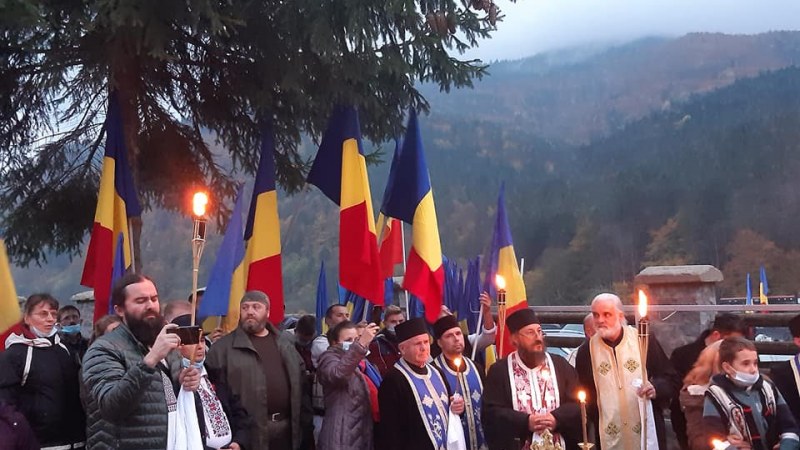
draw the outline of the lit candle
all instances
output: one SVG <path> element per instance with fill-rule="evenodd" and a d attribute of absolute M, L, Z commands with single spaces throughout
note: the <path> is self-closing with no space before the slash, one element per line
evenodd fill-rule
<path fill-rule="evenodd" d="M 506 308 L 506 282 L 503 276 L 496 273 L 495 280 L 497 290 L 498 318 L 499 345 L 498 349 L 499 357 L 503 357 L 505 356 L 504 352 Z"/>
<path fill-rule="evenodd" d="M 643 290 L 639 289 L 638 294 L 639 299 L 638 310 L 640 318 L 638 324 L 638 331 L 642 380 L 643 386 L 648 382 L 647 366 L 646 368 L 649 340 L 649 323 L 647 315 L 647 308 L 648 300 L 647 296 Z M 643 446 L 647 446 L 648 439 L 647 435 L 648 425 L 647 399 L 645 399 L 643 415 L 644 420 L 641 425 L 642 429 Z"/>
<path fill-rule="evenodd" d="M 460 357 L 456 357 L 453 361 L 456 367 L 456 371 L 457 381 L 463 397 L 466 398 L 466 391 L 467 393 L 466 385 L 461 368 L 462 360 Z"/>
<path fill-rule="evenodd" d="M 581 418 L 583 437 L 583 449 L 588 450 L 588 440 L 587 425 L 586 402 L 586 392 L 582 390 L 578 392 L 578 397 L 580 402 L 581 412 Z"/>

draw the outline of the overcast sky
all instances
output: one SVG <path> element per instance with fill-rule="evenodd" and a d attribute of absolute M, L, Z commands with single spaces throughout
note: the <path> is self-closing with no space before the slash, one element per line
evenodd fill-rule
<path fill-rule="evenodd" d="M 466 55 L 489 61 L 499 59 L 514 59 L 532 55 L 544 51 L 590 43 L 619 43 L 645 36 L 678 36 L 697 31 L 718 32 L 733 34 L 751 34 L 775 30 L 800 30 L 800 0 L 519 0 L 515 3 L 505 0 L 495 0 L 505 15 L 492 39 L 481 42 L 481 46 Z"/>

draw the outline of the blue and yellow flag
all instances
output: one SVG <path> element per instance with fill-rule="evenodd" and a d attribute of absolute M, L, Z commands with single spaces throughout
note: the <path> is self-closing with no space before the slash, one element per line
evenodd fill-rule
<path fill-rule="evenodd" d="M 197 314 L 201 320 L 208 317 L 228 315 L 230 306 L 239 302 L 244 292 L 244 270 L 243 263 L 245 251 L 243 237 L 244 229 L 242 216 L 244 208 L 244 189 L 242 185 L 239 190 L 233 211 L 224 234 L 222 242 L 217 252 L 215 262 L 211 269 L 206 289 L 199 305 Z"/>

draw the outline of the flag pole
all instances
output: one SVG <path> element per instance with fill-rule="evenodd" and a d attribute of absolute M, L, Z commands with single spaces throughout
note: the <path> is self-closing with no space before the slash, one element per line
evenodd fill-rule
<path fill-rule="evenodd" d="M 136 266 L 135 249 L 133 235 L 133 229 L 132 224 L 130 219 L 128 219 L 127 222 L 128 229 L 129 243 L 131 259 L 131 273 L 137 273 Z"/>
<path fill-rule="evenodd" d="M 405 280 L 407 259 L 405 242 L 404 227 L 404 222 L 399 220 L 400 224 L 400 229 L 402 250 L 403 262 L 403 286 Z M 404 296 L 405 300 L 406 316 L 407 319 L 410 319 L 409 302 L 409 295 L 407 290 L 403 287 Z"/>

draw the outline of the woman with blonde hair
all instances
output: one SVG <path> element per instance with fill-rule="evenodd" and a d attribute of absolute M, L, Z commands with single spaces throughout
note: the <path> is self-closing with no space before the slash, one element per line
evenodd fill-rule
<path fill-rule="evenodd" d="M 680 405 L 686 419 L 686 431 L 690 450 L 708 450 L 709 442 L 703 428 L 703 413 L 705 393 L 711 382 L 711 377 L 722 372 L 719 355 L 719 350 L 722 339 L 709 345 L 703 350 L 692 368 L 684 379 L 683 387 L 679 395 Z"/>

